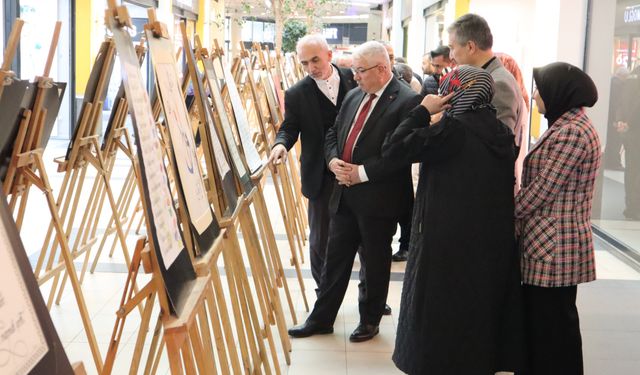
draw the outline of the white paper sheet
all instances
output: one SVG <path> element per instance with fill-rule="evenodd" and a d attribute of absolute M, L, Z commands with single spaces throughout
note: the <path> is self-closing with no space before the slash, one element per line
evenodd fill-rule
<path fill-rule="evenodd" d="M 0 219 L 0 263 L 2 267 L 0 274 L 0 374 L 16 374 L 21 375 L 29 373 L 38 363 L 48 351 L 48 346 L 27 289 L 23 279 L 8 236 L 8 230 Z"/>
<path fill-rule="evenodd" d="M 217 78 L 215 74 L 212 62 L 208 59 L 204 64 L 208 86 L 209 86 L 214 105 L 221 121 L 225 140 L 229 150 L 232 161 L 237 171 L 239 177 L 245 176 L 247 173 L 246 169 L 243 163 L 232 132 L 231 124 L 222 99 L 219 87 L 216 80 Z"/>
<path fill-rule="evenodd" d="M 237 87 L 232 74 L 229 68 L 226 64 L 223 64 L 224 77 L 227 88 L 234 113 L 240 139 L 244 152 L 247 164 L 249 167 L 252 173 L 260 169 L 263 164 L 263 162 L 252 140 L 250 127 L 246 113 Z"/>
<path fill-rule="evenodd" d="M 122 70 L 127 97 L 133 109 L 134 122 L 139 134 L 139 151 L 142 156 L 145 170 L 143 176 L 147 183 L 152 215 L 155 226 L 155 230 L 163 260 L 166 270 L 170 267 L 184 247 L 180 233 L 178 221 L 168 183 L 161 146 L 151 110 L 150 100 L 144 87 L 140 70 L 138 65 L 126 63 L 125 59 L 121 58 Z M 129 51 L 135 55 L 132 46 Z M 121 55 L 124 51 L 119 49 L 118 51 Z M 131 60 L 137 62 L 137 57 Z"/>
<path fill-rule="evenodd" d="M 155 67 L 157 81 L 160 89 L 166 122 L 168 126 L 178 171 L 191 221 L 199 234 L 203 233 L 213 220 L 213 218 L 201 172 L 199 168 L 195 142 L 192 132 L 189 118 L 175 68 L 173 64 L 157 63 Z"/>

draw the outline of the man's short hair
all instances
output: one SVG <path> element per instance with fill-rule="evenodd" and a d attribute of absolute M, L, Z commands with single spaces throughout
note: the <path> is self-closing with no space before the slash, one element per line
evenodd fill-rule
<path fill-rule="evenodd" d="M 326 40 L 323 35 L 319 34 L 307 34 L 298 40 L 296 46 L 296 50 L 298 54 L 302 46 L 307 45 L 312 45 L 319 46 L 328 51 L 330 50 L 329 46 Z"/>
<path fill-rule="evenodd" d="M 406 60 L 402 57 L 395 57 L 394 59 L 396 63 L 402 63 L 406 64 Z"/>
<path fill-rule="evenodd" d="M 469 13 L 460 17 L 452 24 L 447 28 L 448 33 L 455 32 L 456 42 L 463 45 L 472 40 L 481 50 L 488 50 L 492 48 L 493 42 L 493 37 L 489 26 L 484 18 L 475 14 Z"/>
<path fill-rule="evenodd" d="M 443 46 L 441 45 L 435 49 L 430 52 L 430 56 L 432 59 L 441 56 L 443 57 L 445 61 L 449 61 L 450 59 L 450 48 L 447 46 Z"/>
<path fill-rule="evenodd" d="M 391 67 L 388 53 L 384 45 L 377 41 L 368 41 L 355 48 L 352 55 L 354 59 L 363 59 L 370 63 L 382 63 L 389 67 Z"/>
<path fill-rule="evenodd" d="M 395 65 L 396 70 L 401 79 L 408 83 L 410 83 L 413 77 L 413 72 L 410 66 L 404 63 L 399 63 Z"/>

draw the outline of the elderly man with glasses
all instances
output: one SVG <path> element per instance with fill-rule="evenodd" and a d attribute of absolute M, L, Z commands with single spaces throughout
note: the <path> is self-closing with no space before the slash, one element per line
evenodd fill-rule
<path fill-rule="evenodd" d="M 325 272 L 318 299 L 311 313 L 305 323 L 289 330 L 291 337 L 306 337 L 311 335 L 332 333 L 334 323 L 348 285 L 356 252 L 361 244 L 360 257 L 365 275 L 359 298 L 360 323 L 350 336 L 350 342 L 370 341 L 379 331 L 378 327 L 383 313 L 389 285 L 391 258 L 391 242 L 399 218 L 408 212 L 413 198 L 410 167 L 397 165 L 381 160 L 381 148 L 385 137 L 392 132 L 420 101 L 420 96 L 392 75 L 389 57 L 383 45 L 378 42 L 367 42 L 354 50 L 352 71 L 359 87 L 347 93 L 334 125 L 326 132 L 325 155 L 328 168 L 336 175 L 329 207 L 331 215 Z"/>

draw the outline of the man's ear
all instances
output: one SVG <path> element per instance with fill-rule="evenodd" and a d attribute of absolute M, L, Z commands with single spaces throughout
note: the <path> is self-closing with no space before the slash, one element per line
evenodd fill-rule
<path fill-rule="evenodd" d="M 328 52 L 328 59 L 331 63 L 332 59 L 332 52 L 331 48 Z"/>
<path fill-rule="evenodd" d="M 470 54 L 471 54 L 475 53 L 478 49 L 476 44 L 474 41 L 470 40 L 468 41 L 467 42 L 466 47 L 468 50 Z"/>

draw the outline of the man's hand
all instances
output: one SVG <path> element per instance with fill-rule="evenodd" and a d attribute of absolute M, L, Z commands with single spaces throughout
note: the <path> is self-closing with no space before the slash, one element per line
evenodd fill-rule
<path fill-rule="evenodd" d="M 455 92 L 453 91 L 447 95 L 442 97 L 435 95 L 428 95 L 422 100 L 421 105 L 425 107 L 429 112 L 432 115 L 439 113 L 451 107 L 451 105 L 446 103 L 454 96 Z"/>
<path fill-rule="evenodd" d="M 281 144 L 277 144 L 272 149 L 269 157 L 268 162 L 273 164 L 276 165 L 286 160 L 287 152 L 286 148 L 285 146 Z"/>
<path fill-rule="evenodd" d="M 335 175 L 339 185 L 351 186 L 357 184 L 361 182 L 358 171 L 358 165 L 348 163 L 336 158 L 334 158 L 329 164 L 329 168 Z"/>

